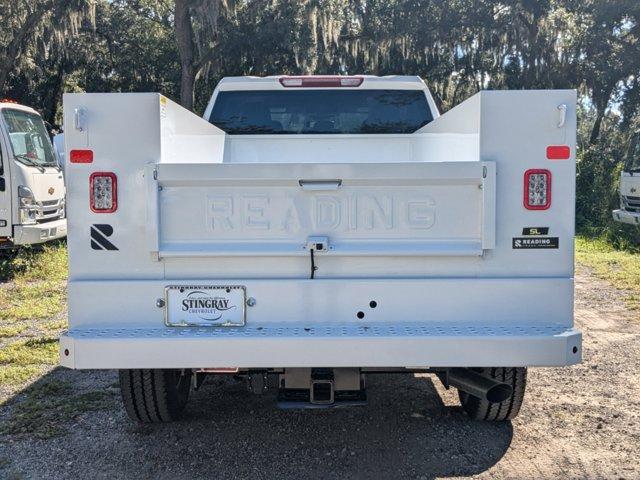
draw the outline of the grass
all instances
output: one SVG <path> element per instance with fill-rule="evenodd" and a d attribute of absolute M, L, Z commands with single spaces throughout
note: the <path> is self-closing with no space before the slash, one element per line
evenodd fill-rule
<path fill-rule="evenodd" d="M 0 328 L 5 328 L 21 320 L 31 320 L 52 317 L 64 310 L 66 301 L 67 255 L 66 247 L 62 242 L 36 249 L 26 249 L 5 253 L 0 260 L 0 280 L 12 281 L 0 289 Z"/>
<path fill-rule="evenodd" d="M 74 394 L 72 386 L 65 382 L 44 381 L 29 388 L 26 392 L 26 398 L 15 405 L 10 419 L 0 425 L 0 434 L 8 434 L 15 435 L 26 434 L 38 438 L 49 438 L 66 433 L 66 426 L 71 420 L 88 411 L 107 410 L 113 408 L 114 402 L 114 393 L 107 391 L 92 391 L 78 394 Z"/>
<path fill-rule="evenodd" d="M 52 365 L 57 363 L 58 349 L 58 342 L 57 338 L 48 338 L 35 338 L 24 340 L 19 340 L 11 343 L 4 347 L 0 352 L 0 365 L 20 365 L 24 366 L 35 365 Z"/>
<path fill-rule="evenodd" d="M 640 254 L 617 250 L 603 240 L 578 237 L 576 241 L 576 261 L 590 268 L 595 276 L 607 281 L 617 288 L 625 291 L 625 300 L 629 308 L 636 310 L 640 308 Z"/>
<path fill-rule="evenodd" d="M 65 312 L 66 305 L 67 252 L 65 243 L 59 242 L 36 248 L 26 248 L 0 252 L 0 404 L 12 394 L 57 364 L 58 360 L 58 335 L 66 326 Z"/>
<path fill-rule="evenodd" d="M 0 326 L 0 338 L 8 338 L 15 337 L 19 335 L 25 331 L 28 330 L 29 326 L 23 323 L 18 324 Z"/>
<path fill-rule="evenodd" d="M 88 411 L 111 409 L 114 403 L 113 391 L 93 391 L 75 394 L 71 385 L 44 375 L 58 364 L 58 335 L 67 327 L 66 310 L 67 249 L 64 243 L 60 242 L 37 248 L 29 248 L 0 253 L 0 405 L 10 405 L 9 413 L 0 425 L 0 434 L 20 435 L 25 434 L 39 438 L 48 438 L 65 433 L 69 421 Z"/>

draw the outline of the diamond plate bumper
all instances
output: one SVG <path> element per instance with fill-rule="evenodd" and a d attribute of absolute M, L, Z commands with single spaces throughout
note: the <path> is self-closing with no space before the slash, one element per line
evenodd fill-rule
<path fill-rule="evenodd" d="M 81 369 L 238 367 L 243 368 L 320 367 L 405 367 L 562 366 L 578 363 L 581 359 L 581 332 L 558 324 L 512 325 L 497 324 L 485 325 L 438 324 L 413 322 L 401 324 L 359 324 L 355 325 L 317 324 L 313 325 L 265 324 L 233 328 L 202 328 L 74 329 L 61 336 L 60 349 L 61 365 Z"/>

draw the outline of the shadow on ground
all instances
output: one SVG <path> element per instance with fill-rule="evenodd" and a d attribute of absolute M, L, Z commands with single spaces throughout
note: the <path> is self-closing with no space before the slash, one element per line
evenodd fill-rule
<path fill-rule="evenodd" d="M 0 422 L 10 422 L 20 414 L 20 405 L 50 384 L 61 384 L 74 391 L 62 391 L 62 401 L 53 406 L 54 416 L 43 414 L 43 420 L 60 417 L 60 432 L 50 438 L 35 438 L 33 434 L 22 433 L 0 436 L 0 476 L 19 475 L 28 478 L 289 478 L 427 478 L 474 475 L 487 470 L 502 458 L 511 443 L 513 431 L 510 423 L 486 423 L 470 421 L 458 406 L 445 406 L 430 377 L 403 375 L 368 376 L 369 406 L 330 410 L 282 411 L 275 407 L 275 392 L 257 396 L 247 392 L 244 384 L 231 378 L 218 378 L 207 381 L 201 389 L 193 394 L 183 421 L 165 425 L 133 425 L 123 414 L 114 372 L 82 372 L 56 369 L 13 400 L 9 406 L 1 409 Z M 71 411 L 71 415 L 57 415 L 55 409 Z M 78 402 L 78 397 L 88 399 L 98 404 Z"/>

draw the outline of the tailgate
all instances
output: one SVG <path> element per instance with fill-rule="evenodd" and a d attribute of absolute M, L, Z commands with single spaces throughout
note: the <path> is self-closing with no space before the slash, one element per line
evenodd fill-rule
<path fill-rule="evenodd" d="M 495 241 L 495 164 L 491 162 L 445 162 L 413 163 L 308 164 L 178 164 L 164 163 L 148 165 L 145 171 L 147 187 L 147 233 L 149 250 L 159 258 L 182 257 L 253 256 L 297 256 L 310 254 L 308 246 L 319 238 L 328 241 L 322 255 L 350 256 L 480 256 L 485 249 L 493 249 Z"/>

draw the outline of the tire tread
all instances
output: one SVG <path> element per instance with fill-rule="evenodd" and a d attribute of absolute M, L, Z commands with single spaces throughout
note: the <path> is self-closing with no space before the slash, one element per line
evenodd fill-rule
<path fill-rule="evenodd" d="M 502 402 L 492 403 L 467 394 L 463 392 L 459 391 L 459 396 L 461 404 L 466 413 L 474 420 L 495 421 L 504 421 L 514 419 L 518 414 L 523 403 L 526 386 L 526 368 L 522 367 L 497 367 L 489 369 L 482 369 L 481 373 L 486 376 L 503 382 L 511 385 L 513 389 L 513 394 L 507 399 Z"/>
<path fill-rule="evenodd" d="M 131 369 L 118 371 L 122 397 L 126 413 L 134 421 L 141 423 L 156 423 L 173 421 L 178 419 L 185 407 L 189 392 L 190 374 L 179 373 L 179 382 L 187 382 L 176 384 L 177 371 L 172 370 Z"/>

